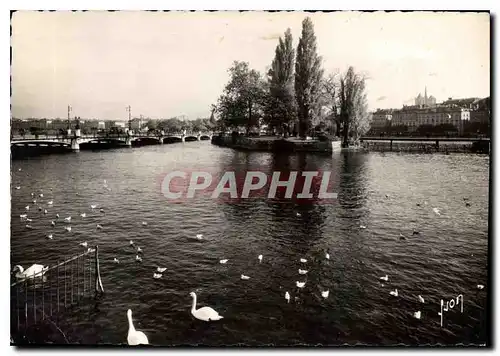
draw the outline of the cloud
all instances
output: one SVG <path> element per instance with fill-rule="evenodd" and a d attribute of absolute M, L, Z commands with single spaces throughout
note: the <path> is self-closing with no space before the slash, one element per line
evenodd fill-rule
<path fill-rule="evenodd" d="M 429 76 L 434 76 L 434 77 L 438 75 L 436 72 L 431 72 L 433 73 L 429 73 Z"/>
<path fill-rule="evenodd" d="M 384 96 L 381 96 L 377 98 L 376 101 L 382 101 L 386 99 L 388 97 Z"/>
<path fill-rule="evenodd" d="M 275 34 L 265 35 L 267 36 L 261 36 L 260 39 L 265 40 L 276 40 L 280 38 L 281 34 L 277 33 L 273 33 Z"/>

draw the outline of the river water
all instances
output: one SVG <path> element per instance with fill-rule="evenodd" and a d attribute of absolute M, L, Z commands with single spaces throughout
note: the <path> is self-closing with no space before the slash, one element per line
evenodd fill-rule
<path fill-rule="evenodd" d="M 61 328 L 71 343 L 125 344 L 128 332 L 127 309 L 132 309 L 135 327 L 145 332 L 153 345 L 318 345 L 367 344 L 371 345 L 482 344 L 488 341 L 488 234 L 489 156 L 462 154 L 337 153 L 332 155 L 296 155 L 282 156 L 259 152 L 244 152 L 218 147 L 204 141 L 147 147 L 61 154 L 21 159 L 12 161 L 11 246 L 11 265 L 52 264 L 83 251 L 80 241 L 99 246 L 101 275 L 105 293 L 99 300 L 87 302 L 63 314 L 66 322 Z M 161 178 L 173 170 L 197 170 L 220 172 L 258 170 L 263 171 L 312 170 L 331 171 L 332 190 L 338 193 L 338 200 L 297 205 L 281 201 L 253 199 L 236 202 L 206 199 L 170 202 L 161 193 Z M 211 306 L 225 317 L 219 322 L 207 323 L 195 319 L 190 315 L 192 290 L 198 295 L 198 307 Z M 463 313 L 456 307 L 444 313 L 444 325 L 440 326 L 440 302 L 455 298 L 463 294 Z M 65 232 L 62 225 L 49 226 L 57 212 L 62 217 L 72 216 L 72 233 Z M 48 210 L 48 215 L 36 210 L 30 192 L 45 194 L 37 203 Z M 24 214 L 26 204 L 33 207 L 28 213 L 33 229 L 28 230 L 18 216 Z M 132 240 L 143 249 L 143 263 L 135 262 L 136 254 L 128 240 Z M 160 279 L 152 278 L 157 266 L 168 268 Z M 296 287 L 296 281 L 307 282 L 302 290 Z M 287 290 L 291 296 L 290 304 L 283 298 Z M 320 293 L 329 289 L 329 297 L 325 300 Z M 89 209 L 93 203 L 106 212 Z M 299 275 L 298 268 L 308 270 L 307 275 Z M 421 312 L 420 320 L 413 317 L 416 310 Z M 249 276 L 250 280 L 240 280 L 241 273 Z M 397 288 L 398 298 L 388 294 Z M 49 233 L 53 233 L 53 241 L 44 237 Z M 195 239 L 196 234 L 203 234 L 203 240 Z M 389 275 L 387 283 L 378 278 Z M 228 259 L 227 264 L 220 264 L 219 259 Z"/>

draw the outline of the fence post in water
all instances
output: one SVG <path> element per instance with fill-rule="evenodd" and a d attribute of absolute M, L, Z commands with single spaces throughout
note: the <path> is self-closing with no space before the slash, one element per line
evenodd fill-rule
<path fill-rule="evenodd" d="M 44 277 L 43 269 L 41 273 L 42 285 L 42 319 L 43 321 L 45 316 L 44 309 L 44 296 L 45 292 Z"/>
<path fill-rule="evenodd" d="M 96 269 L 95 276 L 96 277 L 95 284 L 95 288 L 96 296 L 99 292 L 103 293 L 104 291 L 100 274 L 99 264 L 98 251 L 98 247 L 96 244 L 95 251 L 95 261 L 96 259 L 95 268 Z"/>
<path fill-rule="evenodd" d="M 392 151 L 393 144 L 393 140 L 391 138 L 390 143 L 390 151 Z"/>
<path fill-rule="evenodd" d="M 435 147 L 438 152 L 439 150 L 439 140 L 436 140 L 436 142 Z"/>
<path fill-rule="evenodd" d="M 35 275 L 35 271 L 33 274 L 33 304 L 34 320 L 35 325 L 36 323 L 36 286 Z"/>
<path fill-rule="evenodd" d="M 59 302 L 60 304 L 59 295 L 59 277 L 60 275 L 59 270 L 60 264 L 58 259 L 57 264 L 57 310 L 59 313 Z"/>
<path fill-rule="evenodd" d="M 25 278 L 25 284 L 24 282 L 25 292 L 25 325 L 27 325 L 28 319 L 28 308 L 27 304 L 28 296 L 28 289 L 27 278 Z"/>

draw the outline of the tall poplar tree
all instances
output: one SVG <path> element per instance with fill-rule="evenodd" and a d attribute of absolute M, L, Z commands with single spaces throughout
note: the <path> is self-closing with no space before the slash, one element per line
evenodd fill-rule
<path fill-rule="evenodd" d="M 308 16 L 302 23 L 302 31 L 297 50 L 297 54 L 295 66 L 295 92 L 297 105 L 299 124 L 299 134 L 301 138 L 305 138 L 311 127 L 311 123 L 314 115 L 318 112 L 318 108 L 321 91 L 321 81 L 323 73 L 321 66 L 321 57 L 317 54 L 316 37 L 314 33 L 314 28 L 311 20 Z"/>

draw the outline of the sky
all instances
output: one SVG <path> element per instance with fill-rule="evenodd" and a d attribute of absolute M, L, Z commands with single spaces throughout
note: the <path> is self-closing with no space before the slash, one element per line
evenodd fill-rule
<path fill-rule="evenodd" d="M 133 117 L 169 118 L 183 115 L 190 119 L 209 117 L 211 104 L 216 102 L 229 78 L 227 70 L 234 60 L 248 61 L 251 67 L 265 74 L 272 61 L 278 39 L 290 27 L 295 48 L 298 43 L 303 19 L 308 16 L 312 19 L 317 40 L 317 47 L 326 74 L 344 72 L 350 66 L 367 76 L 367 96 L 369 109 L 400 107 L 413 104 L 414 97 L 426 90 L 440 102 L 448 98 L 485 97 L 490 96 L 490 18 L 488 13 L 366 12 L 305 13 L 301 12 L 153 12 L 135 11 L 41 12 L 19 11 L 12 16 L 11 108 L 13 117 L 66 118 L 68 104 L 72 107 L 71 116 L 124 121 L 129 115 L 125 108 L 130 104 Z"/>

